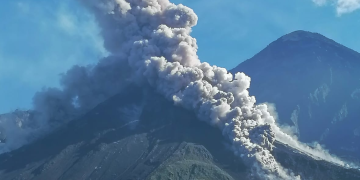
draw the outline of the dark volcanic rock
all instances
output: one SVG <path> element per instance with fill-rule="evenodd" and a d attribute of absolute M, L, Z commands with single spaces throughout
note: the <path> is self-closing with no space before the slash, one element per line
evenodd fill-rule
<path fill-rule="evenodd" d="M 219 130 L 197 120 L 194 114 L 176 106 L 154 93 L 136 88 L 134 88 L 124 93 L 117 95 L 101 104 L 81 118 L 73 120 L 69 124 L 50 134 L 46 137 L 12 152 L 0 155 L 0 180 L 53 180 L 57 179 L 70 180 L 95 179 L 110 180 L 177 179 L 211 179 L 215 180 L 252 179 L 248 169 L 239 158 L 226 148 L 226 141 Z M 330 163 L 317 161 L 286 146 L 279 144 L 274 152 L 280 162 L 286 167 L 292 169 L 297 173 L 303 173 L 305 177 L 317 177 L 325 180 L 337 179 L 340 175 L 347 174 L 346 179 L 356 179 L 360 176 L 359 172 L 343 168 Z M 314 164 L 322 170 L 309 170 L 308 163 Z M 328 170 L 334 173 L 327 174 Z"/>
<path fill-rule="evenodd" d="M 256 96 L 258 102 L 266 102 L 275 103 L 279 118 L 281 123 L 294 126 L 301 141 L 309 142 L 318 141 L 323 144 L 334 153 L 343 156 L 360 157 L 360 113 L 359 109 L 360 105 L 360 54 L 333 41 L 319 34 L 302 31 L 296 31 L 280 38 L 269 45 L 263 50 L 252 58 L 242 63 L 232 70 L 233 73 L 238 72 L 243 72 L 252 78 L 250 93 Z"/>

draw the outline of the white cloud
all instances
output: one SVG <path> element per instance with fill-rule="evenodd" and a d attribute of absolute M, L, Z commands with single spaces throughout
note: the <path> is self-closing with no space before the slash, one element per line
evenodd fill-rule
<path fill-rule="evenodd" d="M 359 9 L 360 7 L 360 0 L 337 0 L 337 4 L 336 4 L 337 6 L 336 11 L 337 9 L 337 14 L 340 15 L 347 13 L 350 13 L 354 11 Z"/>
<path fill-rule="evenodd" d="M 338 16 L 340 16 L 344 14 L 353 12 L 359 9 L 360 9 L 360 0 L 311 0 L 318 6 L 323 6 L 327 5 L 328 2 L 332 2 L 332 5 L 336 7 L 336 11 Z"/>
<path fill-rule="evenodd" d="M 319 6 L 323 6 L 327 4 L 327 0 L 312 0 L 315 4 Z"/>

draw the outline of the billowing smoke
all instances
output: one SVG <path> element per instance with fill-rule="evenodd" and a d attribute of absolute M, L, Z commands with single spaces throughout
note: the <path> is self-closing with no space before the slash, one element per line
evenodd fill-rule
<path fill-rule="evenodd" d="M 63 88 L 62 90 L 53 88 L 48 88 L 36 94 L 33 99 L 35 111 L 42 113 L 40 118 L 45 120 L 56 126 L 57 123 L 64 123 L 64 119 L 68 120 L 78 115 L 91 109 L 101 102 L 116 94 L 129 83 L 128 79 L 131 75 L 130 68 L 124 58 L 117 56 L 110 56 L 100 60 L 95 66 L 89 66 L 85 67 L 81 66 L 75 66 L 62 76 L 60 83 Z"/>
<path fill-rule="evenodd" d="M 292 176 L 279 165 L 271 154 L 272 145 L 275 139 L 273 128 L 275 121 L 268 111 L 266 105 L 255 105 L 255 98 L 250 96 L 247 90 L 250 85 L 250 78 L 242 73 L 238 73 L 234 76 L 225 69 L 200 62 L 198 57 L 196 40 L 190 36 L 191 28 L 196 25 L 198 18 L 192 10 L 182 5 L 175 5 L 166 0 L 93 0 L 93 1 L 82 1 L 95 15 L 102 30 L 105 47 L 112 55 L 112 61 L 108 61 L 108 68 L 115 70 L 102 69 L 101 74 L 92 73 L 94 70 L 81 67 L 76 67 L 68 72 L 62 81 L 64 88 L 63 93 L 55 94 L 51 90 L 40 94 L 35 99 L 36 105 L 40 104 L 38 111 L 46 107 L 50 107 L 45 113 L 52 117 L 62 117 L 68 112 L 72 112 L 71 100 L 76 96 L 80 107 L 90 107 L 103 100 L 110 95 L 116 93 L 126 80 L 140 85 L 145 84 L 152 86 L 161 94 L 178 105 L 193 111 L 197 113 L 198 118 L 220 128 L 225 136 L 230 140 L 235 154 L 241 157 L 250 165 L 267 177 L 273 176 L 288 179 Z M 50 106 L 46 104 L 54 98 L 59 99 L 60 103 Z M 116 73 L 123 71 L 123 69 L 130 69 L 125 78 Z M 98 81 L 95 80 L 99 74 L 102 78 Z M 56 107 L 55 113 L 52 107 Z M 117 65 L 122 62 L 121 66 Z"/>
<path fill-rule="evenodd" d="M 280 130 L 265 104 L 255 105 L 255 97 L 249 96 L 250 78 L 243 73 L 231 74 L 225 69 L 200 61 L 197 55 L 197 48 L 196 40 L 190 36 L 191 28 L 197 24 L 198 17 L 191 9 L 182 5 L 175 5 L 166 0 L 80 0 L 95 15 L 102 30 L 104 45 L 111 55 L 101 60 L 94 66 L 85 67 L 75 66 L 60 78 L 63 89 L 45 89 L 34 96 L 35 110 L 39 112 L 37 126 L 44 129 L 54 129 L 60 124 L 90 109 L 111 96 L 119 92 L 129 83 L 150 86 L 169 100 L 196 113 L 199 119 L 219 128 L 225 137 L 231 141 L 233 152 L 244 160 L 254 171 L 259 176 L 265 179 L 301 179 L 280 166 L 271 153 L 275 139 L 275 135 L 286 142 L 299 143 Z M 138 121 L 135 117 L 134 122 Z"/>
<path fill-rule="evenodd" d="M 75 66 L 62 75 L 60 82 L 63 89 L 53 88 L 45 88 L 41 91 L 35 94 L 33 98 L 34 107 L 34 111 L 26 112 L 16 111 L 0 117 L 0 154 L 6 152 L 16 149 L 55 129 L 61 125 L 93 108 L 101 102 L 118 93 L 129 83 L 127 79 L 130 75 L 129 68 L 125 60 L 119 60 L 119 57 L 110 56 L 100 60 L 95 66 L 89 66 L 85 67 L 79 66 Z M 22 113 L 26 114 L 26 116 L 20 114 Z"/>

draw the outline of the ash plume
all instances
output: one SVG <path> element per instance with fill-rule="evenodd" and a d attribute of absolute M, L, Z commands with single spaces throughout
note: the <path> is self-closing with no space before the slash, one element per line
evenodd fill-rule
<path fill-rule="evenodd" d="M 110 56 L 102 59 L 95 66 L 75 66 L 62 76 L 61 81 L 62 89 L 48 88 L 34 95 L 34 110 L 39 112 L 37 125 L 42 129 L 52 129 L 80 114 L 89 110 L 106 99 L 118 93 L 129 84 L 134 83 L 141 86 L 150 86 L 169 100 L 180 106 L 195 112 L 199 119 L 219 128 L 223 134 L 231 143 L 233 152 L 247 163 L 252 169 L 254 174 L 263 179 L 301 179 L 290 171 L 282 167 L 275 159 L 271 153 L 275 139 L 279 136 L 282 140 L 296 144 L 297 140 L 282 132 L 275 122 L 275 118 L 270 114 L 268 106 L 264 104 L 256 105 L 255 97 L 249 95 L 248 89 L 251 79 L 243 73 L 237 73 L 233 75 L 223 68 L 209 65 L 208 63 L 200 61 L 197 55 L 197 46 L 196 39 L 191 36 L 192 27 L 196 25 L 198 18 L 193 10 L 183 5 L 175 5 L 166 0 L 80 0 L 95 16 L 100 26 L 105 48 L 109 51 Z"/>
<path fill-rule="evenodd" d="M 275 140 L 275 134 L 272 127 L 275 121 L 268 111 L 266 105 L 255 105 L 255 98 L 250 96 L 247 90 L 250 85 L 250 78 L 243 73 L 229 74 L 226 69 L 200 62 L 197 53 L 196 39 L 190 36 L 191 28 L 197 24 L 198 18 L 191 8 L 181 5 L 175 5 L 166 0 L 94 0 L 92 1 L 82 1 L 95 15 L 101 28 L 105 47 L 117 61 L 124 61 L 131 70 L 131 75 L 128 80 L 139 85 L 146 84 L 150 85 L 169 100 L 173 101 L 177 105 L 196 112 L 198 118 L 212 125 L 217 126 L 232 143 L 234 153 L 244 159 L 249 165 L 253 166 L 256 173 L 268 178 L 277 177 L 285 179 L 296 178 L 280 166 L 271 155 L 272 145 Z M 70 93 L 77 96 L 82 107 L 81 101 L 86 96 Z M 70 75 L 72 81 L 80 78 L 74 78 Z M 71 90 L 76 91 L 76 87 Z M 119 78 L 111 82 L 121 79 Z"/>

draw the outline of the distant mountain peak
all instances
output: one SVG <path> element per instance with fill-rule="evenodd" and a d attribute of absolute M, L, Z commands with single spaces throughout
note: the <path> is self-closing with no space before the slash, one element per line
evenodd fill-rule
<path fill-rule="evenodd" d="M 268 68 L 268 66 L 274 66 L 266 63 L 277 63 L 277 65 L 282 66 L 282 68 L 288 69 L 291 67 L 283 67 L 285 64 L 297 66 L 296 63 L 313 62 L 325 63 L 325 65 L 329 63 L 335 63 L 334 66 L 341 65 L 338 63 L 351 63 L 346 65 L 348 67 L 353 66 L 355 62 L 355 64 L 359 64 L 360 62 L 355 60 L 356 59 L 360 58 L 360 54 L 357 52 L 325 36 L 318 33 L 301 30 L 297 30 L 282 36 L 276 40 L 272 42 L 265 48 L 251 58 L 251 63 L 247 60 L 242 63 L 242 66 L 246 66 L 255 63 L 262 63 L 263 68 Z M 236 67 L 230 72 L 238 72 L 241 68 Z M 304 65 L 303 67 L 308 68 Z"/>
<path fill-rule="evenodd" d="M 323 36 L 317 33 L 315 33 L 307 31 L 301 30 L 296 30 L 298 31 L 294 31 L 285 35 L 280 38 L 281 40 L 286 41 L 298 41 L 304 38 L 315 38 L 315 39 L 319 37 L 320 36 L 324 37 Z"/>
<path fill-rule="evenodd" d="M 343 46 L 333 40 L 326 37 L 318 33 L 307 31 L 302 30 L 298 30 L 289 33 L 279 38 L 277 41 L 286 42 L 291 42 L 308 41 L 306 42 L 312 41 L 316 41 L 333 45 L 338 46 Z"/>

